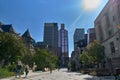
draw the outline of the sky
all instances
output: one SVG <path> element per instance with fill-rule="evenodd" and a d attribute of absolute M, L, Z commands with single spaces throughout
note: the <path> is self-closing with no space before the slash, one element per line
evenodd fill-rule
<path fill-rule="evenodd" d="M 104 7 L 108 0 L 0 0 L 0 22 L 1 22 L 5 24 L 12 24 L 16 32 L 21 33 L 21 36 L 28 28 L 30 32 L 32 37 L 34 38 L 36 42 L 41 41 L 43 41 L 44 23 L 47 22 L 57 22 L 60 30 L 60 24 L 63 23 L 65 24 L 65 28 L 68 30 L 69 40 L 69 55 L 70 55 L 74 48 L 73 43 L 73 35 L 76 28 L 85 28 L 86 32 L 88 28 L 90 28 L 94 27 L 94 21 L 99 14 L 103 7 Z"/>

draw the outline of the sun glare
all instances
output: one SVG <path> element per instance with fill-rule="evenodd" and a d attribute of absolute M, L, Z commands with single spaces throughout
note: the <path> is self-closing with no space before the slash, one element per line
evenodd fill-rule
<path fill-rule="evenodd" d="M 92 11 L 98 8 L 101 3 L 101 0 L 83 0 L 82 3 L 82 8 L 86 11 Z"/>

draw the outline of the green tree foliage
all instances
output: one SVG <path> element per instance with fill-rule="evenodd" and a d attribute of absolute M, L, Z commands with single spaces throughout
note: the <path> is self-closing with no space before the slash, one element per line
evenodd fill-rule
<path fill-rule="evenodd" d="M 82 52 L 82 54 L 80 54 L 79 61 L 81 63 L 82 67 L 91 67 L 100 63 L 101 63 L 101 62 L 104 58 L 104 53 L 103 55 L 104 49 L 104 48 L 98 41 L 94 41 L 94 42 L 90 44 L 87 46 L 87 50 Z"/>
<path fill-rule="evenodd" d="M 29 51 L 28 47 L 27 49 L 21 38 L 20 37 L 16 37 L 10 34 L 6 33 L 1 33 L 0 36 L 0 61 L 3 60 L 4 60 L 5 65 L 9 64 L 7 63 L 12 63 L 13 62 L 15 63 L 19 60 L 17 59 L 22 59 L 26 53 L 27 54 Z"/>
<path fill-rule="evenodd" d="M 91 58 L 90 60 L 94 63 L 97 64 L 101 62 L 104 58 L 104 48 L 98 41 L 94 41 L 94 42 L 87 46 L 87 50 L 88 54 Z"/>
<path fill-rule="evenodd" d="M 71 59 L 70 64 L 71 71 L 76 71 L 76 65 L 74 60 L 72 60 Z"/>
<path fill-rule="evenodd" d="M 80 54 L 79 62 L 83 64 L 82 65 L 83 67 L 87 67 L 90 63 L 90 57 L 86 51 L 83 51 L 81 55 Z"/>
<path fill-rule="evenodd" d="M 33 60 L 34 54 L 33 55 L 30 51 L 27 55 L 26 53 L 21 60 L 22 60 L 22 63 L 27 64 L 28 64 L 31 68 L 34 62 Z"/>
<path fill-rule="evenodd" d="M 47 68 L 55 68 L 57 66 L 58 58 L 55 56 L 51 54 L 46 50 L 44 49 L 45 50 L 36 49 L 36 55 L 34 56 L 34 60 L 37 66 L 38 70 L 44 70 L 45 66 Z"/>

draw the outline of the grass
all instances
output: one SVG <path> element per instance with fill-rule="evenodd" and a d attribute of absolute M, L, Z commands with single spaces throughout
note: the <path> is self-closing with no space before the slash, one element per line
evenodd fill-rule
<path fill-rule="evenodd" d="M 0 66 L 0 78 L 10 77 L 11 76 L 15 75 L 14 72 L 10 72 L 8 69 L 4 68 L 1 68 Z"/>

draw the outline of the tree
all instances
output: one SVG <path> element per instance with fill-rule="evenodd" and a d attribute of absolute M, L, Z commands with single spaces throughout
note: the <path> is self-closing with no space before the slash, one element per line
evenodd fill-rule
<path fill-rule="evenodd" d="M 98 41 L 94 41 L 94 42 L 87 46 L 87 50 L 88 54 L 91 58 L 90 59 L 93 64 L 96 64 L 101 63 L 101 62 L 104 58 L 104 48 Z"/>
<path fill-rule="evenodd" d="M 36 53 L 34 57 L 34 60 L 37 66 L 37 69 L 40 70 L 44 70 L 45 67 L 50 68 L 55 68 L 56 67 L 58 62 L 58 58 L 55 56 L 51 54 L 46 50 L 45 49 L 41 50 L 40 49 L 36 49 Z"/>
<path fill-rule="evenodd" d="M 26 53 L 22 59 L 21 59 L 24 64 L 28 64 L 31 68 L 34 62 L 33 59 L 34 56 L 30 51 L 27 55 Z"/>
<path fill-rule="evenodd" d="M 22 60 L 21 59 L 25 56 L 24 55 L 29 53 L 29 49 L 26 47 L 21 38 L 22 37 L 16 37 L 8 33 L 1 33 L 0 36 L 0 61 L 3 60 L 4 60 L 4 65 L 6 65 L 13 62 L 16 63 L 17 63 L 18 59 Z"/>
<path fill-rule="evenodd" d="M 88 51 L 83 51 L 79 58 L 79 62 L 81 63 L 82 67 L 88 67 L 90 63 L 90 57 L 87 52 Z"/>
<path fill-rule="evenodd" d="M 71 59 L 70 64 L 71 71 L 76 71 L 76 64 L 74 60 L 72 60 Z"/>

